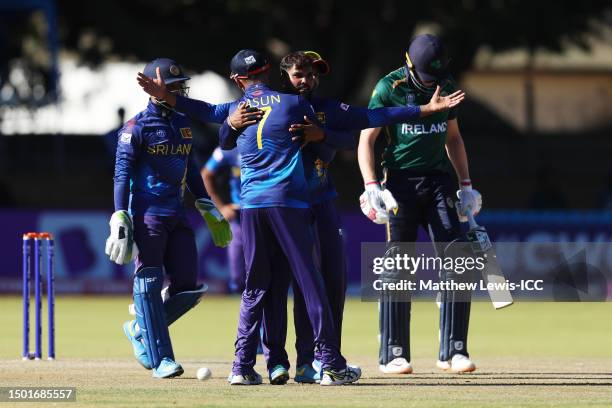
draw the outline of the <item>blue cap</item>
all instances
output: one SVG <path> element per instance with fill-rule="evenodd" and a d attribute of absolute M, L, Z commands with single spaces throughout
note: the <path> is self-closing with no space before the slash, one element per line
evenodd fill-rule
<path fill-rule="evenodd" d="M 252 75 L 256 75 L 269 69 L 270 65 L 266 57 L 260 52 L 250 49 L 246 49 L 238 52 L 232 59 L 230 64 L 231 78 L 247 78 Z"/>
<path fill-rule="evenodd" d="M 160 67 L 160 74 L 166 84 L 170 84 L 176 82 L 189 80 L 191 78 L 184 74 L 182 67 L 174 60 L 167 58 L 158 58 L 148 63 L 143 70 L 143 74 L 150 78 L 156 79 L 156 68 Z"/>
<path fill-rule="evenodd" d="M 449 76 L 448 69 L 448 65 L 449 59 L 445 48 L 441 41 L 437 36 L 430 34 L 424 34 L 414 38 L 410 45 L 406 56 L 408 67 L 416 72 L 420 80 L 425 81 L 434 81 L 438 82 L 444 80 Z"/>

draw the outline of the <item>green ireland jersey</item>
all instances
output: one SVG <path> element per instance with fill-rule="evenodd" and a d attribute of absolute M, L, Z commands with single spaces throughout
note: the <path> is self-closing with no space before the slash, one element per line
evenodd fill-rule
<path fill-rule="evenodd" d="M 402 169 L 427 172 L 438 170 L 448 172 L 451 168 L 445 147 L 447 128 L 447 121 L 456 118 L 455 109 L 445 111 L 433 114 L 426 117 L 417 119 L 411 123 L 402 123 L 386 126 L 385 130 L 387 145 L 383 154 L 382 166 L 391 169 Z M 406 69 L 402 67 L 388 74 L 378 82 L 372 94 L 368 108 L 374 108 L 413 105 L 424 105 L 428 103 L 431 96 L 418 91 L 412 83 L 410 77 L 406 78 Z M 452 93 L 455 87 L 453 81 L 448 81 L 441 92 L 442 97 Z"/>

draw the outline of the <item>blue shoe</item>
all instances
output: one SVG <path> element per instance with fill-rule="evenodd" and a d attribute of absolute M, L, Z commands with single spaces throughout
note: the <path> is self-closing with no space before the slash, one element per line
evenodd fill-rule
<path fill-rule="evenodd" d="M 310 364 L 304 364 L 296 368 L 296 374 L 293 380 L 298 383 L 305 383 L 312 384 L 320 382 L 320 372 L 315 371 Z"/>
<path fill-rule="evenodd" d="M 273 385 L 282 385 L 286 384 L 289 379 L 289 373 L 287 369 L 283 366 L 279 364 L 270 370 L 269 373 L 270 383 Z"/>
<path fill-rule="evenodd" d="M 182 375 L 184 371 L 181 365 L 166 356 L 165 358 L 163 358 L 158 367 L 153 370 L 153 378 L 170 378 Z"/>
<path fill-rule="evenodd" d="M 135 330 L 136 320 L 132 320 L 124 323 L 123 328 L 124 333 L 132 345 L 134 355 L 139 363 L 147 370 L 151 370 L 152 366 L 148 357 L 147 352 L 145 347 L 140 340 L 136 340 L 136 328 Z"/>

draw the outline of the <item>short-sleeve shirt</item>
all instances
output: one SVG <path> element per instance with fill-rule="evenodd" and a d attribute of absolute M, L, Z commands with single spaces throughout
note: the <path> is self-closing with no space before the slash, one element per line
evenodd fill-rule
<path fill-rule="evenodd" d="M 425 173 L 438 170 L 446 172 L 450 171 L 450 164 L 445 148 L 447 129 L 447 121 L 456 118 L 456 111 L 452 109 L 420 118 L 411 123 L 402 123 L 386 126 L 384 130 L 387 141 L 387 145 L 383 154 L 383 167 L 391 169 L 405 169 Z M 368 107 L 373 108 L 427 104 L 431 96 L 419 91 L 412 83 L 410 77 L 406 75 L 406 69 L 402 67 L 388 74 L 378 82 L 372 94 Z M 444 96 L 454 92 L 455 86 L 452 81 L 447 81 L 440 94 Z"/>

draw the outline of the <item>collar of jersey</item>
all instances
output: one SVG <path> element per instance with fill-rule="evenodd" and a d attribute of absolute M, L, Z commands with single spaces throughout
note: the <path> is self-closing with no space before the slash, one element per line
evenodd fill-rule
<path fill-rule="evenodd" d="M 155 103 L 151 100 L 149 100 L 147 107 L 147 112 L 151 114 L 165 117 L 169 117 L 172 113 L 173 112 L 169 110 L 160 105 Z"/>
<path fill-rule="evenodd" d="M 249 87 L 245 89 L 245 95 L 248 95 L 257 90 L 268 90 L 270 89 L 269 86 L 263 83 L 256 83 L 249 86 Z"/>

